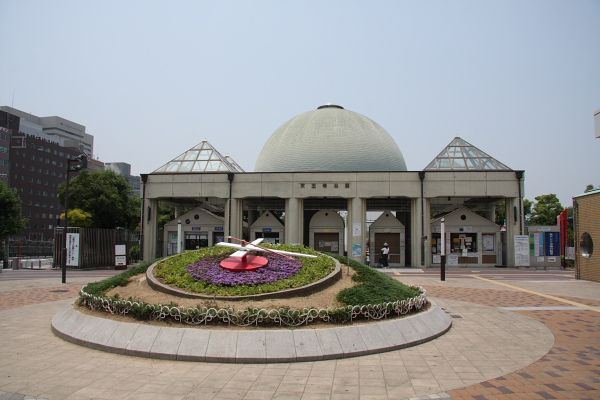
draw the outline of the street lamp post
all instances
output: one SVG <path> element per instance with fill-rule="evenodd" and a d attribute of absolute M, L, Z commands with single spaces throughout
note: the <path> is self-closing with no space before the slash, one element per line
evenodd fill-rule
<path fill-rule="evenodd" d="M 67 240 L 68 218 L 68 202 L 69 180 L 69 172 L 76 172 L 81 170 L 87 168 L 87 156 L 84 154 L 80 154 L 80 155 L 72 159 L 71 158 L 67 159 L 66 179 L 65 196 L 65 217 L 64 221 L 63 242 L 63 257 L 61 265 L 62 273 L 62 283 L 65 284 L 66 282 L 66 274 L 67 252 Z"/>
<path fill-rule="evenodd" d="M 441 227 L 440 231 L 441 235 L 441 260 L 440 277 L 441 281 L 445 281 L 446 256 L 445 241 L 446 243 L 445 236 L 445 218 L 441 218 Z"/>

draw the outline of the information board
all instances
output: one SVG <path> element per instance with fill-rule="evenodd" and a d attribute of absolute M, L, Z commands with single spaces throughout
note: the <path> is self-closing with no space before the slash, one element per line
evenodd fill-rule
<path fill-rule="evenodd" d="M 514 248 L 515 262 L 515 266 L 530 266 L 529 241 L 529 235 L 514 235 Z"/>
<path fill-rule="evenodd" d="M 66 266 L 79 266 L 79 233 L 66 233 L 66 241 L 67 245 L 66 247 L 67 251 L 66 260 Z"/>

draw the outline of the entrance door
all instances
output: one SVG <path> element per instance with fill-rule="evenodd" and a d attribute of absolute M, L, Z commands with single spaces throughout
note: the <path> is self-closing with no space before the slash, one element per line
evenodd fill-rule
<path fill-rule="evenodd" d="M 185 233 L 185 237 L 184 248 L 186 250 L 193 250 L 198 249 L 204 247 L 208 247 L 208 236 L 207 232 L 201 232 L 199 233 Z"/>
<path fill-rule="evenodd" d="M 375 233 L 375 262 L 379 264 L 379 260 L 384 243 L 388 243 L 390 251 L 387 262 L 397 264 L 401 263 L 401 257 L 400 253 L 401 249 L 400 244 L 400 233 Z"/>
<path fill-rule="evenodd" d="M 324 233 L 314 232 L 314 242 L 315 250 L 324 252 L 339 253 L 339 233 Z"/>
<path fill-rule="evenodd" d="M 213 232 L 213 245 L 215 245 L 220 242 L 224 242 L 224 233 L 222 232 L 215 232 L 217 231 Z"/>
<path fill-rule="evenodd" d="M 264 243 L 278 244 L 280 243 L 279 234 L 279 232 L 256 232 L 255 234 L 255 238 L 253 239 L 264 238 Z"/>

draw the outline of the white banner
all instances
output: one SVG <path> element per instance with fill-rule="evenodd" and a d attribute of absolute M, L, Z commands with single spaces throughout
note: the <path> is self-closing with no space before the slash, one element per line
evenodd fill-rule
<path fill-rule="evenodd" d="M 514 235 L 514 248 L 515 262 L 515 266 L 519 267 L 520 266 L 530 266 L 530 258 L 529 251 L 530 253 L 529 244 L 529 237 L 526 235 Z"/>
<path fill-rule="evenodd" d="M 66 247 L 67 251 L 66 260 L 66 266 L 79 266 L 79 233 L 66 233 L 66 241 L 67 245 Z"/>

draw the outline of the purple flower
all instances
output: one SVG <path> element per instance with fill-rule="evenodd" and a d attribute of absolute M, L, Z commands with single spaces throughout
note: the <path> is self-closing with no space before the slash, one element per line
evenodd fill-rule
<path fill-rule="evenodd" d="M 265 257 L 269 260 L 267 266 L 251 271 L 236 272 L 225 269 L 220 266 L 220 261 L 224 258 L 209 257 L 187 267 L 188 271 L 195 280 L 204 281 L 213 284 L 228 286 L 247 285 L 255 285 L 275 282 L 295 275 L 302 268 L 302 264 L 299 260 L 277 255 L 273 255 L 269 254 Z"/>

